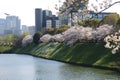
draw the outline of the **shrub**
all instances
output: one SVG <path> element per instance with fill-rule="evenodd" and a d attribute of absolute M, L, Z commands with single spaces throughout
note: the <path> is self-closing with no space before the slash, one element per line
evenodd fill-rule
<path fill-rule="evenodd" d="M 70 28 L 67 26 L 61 26 L 63 27 L 55 28 L 49 28 L 42 33 L 44 34 L 48 34 L 53 35 L 61 33 L 67 30 L 68 29 Z"/>
<path fill-rule="evenodd" d="M 81 21 L 79 22 L 78 23 L 79 26 L 83 26 L 83 22 Z"/>
<path fill-rule="evenodd" d="M 23 38 L 28 34 L 23 34 L 19 36 L 16 36 L 15 41 L 14 42 L 15 46 L 21 46 L 22 44 L 22 42 Z"/>
<path fill-rule="evenodd" d="M 106 16 L 101 20 L 100 25 L 106 24 L 116 26 L 116 24 L 119 18 L 119 14 L 113 13 L 114 14 L 110 14 Z"/>
<path fill-rule="evenodd" d="M 55 34 L 54 29 L 55 28 L 49 28 L 45 30 L 44 34 L 49 34 L 54 35 Z"/>
<path fill-rule="evenodd" d="M 57 34 L 61 33 L 69 29 L 70 27 L 65 25 L 63 27 L 62 25 L 59 29 L 58 27 L 58 31 Z"/>
<path fill-rule="evenodd" d="M 116 24 L 116 28 L 117 30 L 120 29 L 120 18 L 119 18 Z"/>
<path fill-rule="evenodd" d="M 88 26 L 93 28 L 97 28 L 99 26 L 100 20 L 98 19 L 93 18 L 91 19 L 86 20 L 82 23 L 84 23 L 83 26 L 88 27 Z"/>

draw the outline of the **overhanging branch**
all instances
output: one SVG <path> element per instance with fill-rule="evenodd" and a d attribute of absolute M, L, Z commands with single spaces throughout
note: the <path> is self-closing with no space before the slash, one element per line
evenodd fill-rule
<path fill-rule="evenodd" d="M 114 2 L 113 4 L 109 5 L 110 6 L 106 8 L 95 14 L 98 14 L 108 9 L 114 5 L 118 3 L 120 3 L 120 1 L 116 1 L 118 2 Z"/>

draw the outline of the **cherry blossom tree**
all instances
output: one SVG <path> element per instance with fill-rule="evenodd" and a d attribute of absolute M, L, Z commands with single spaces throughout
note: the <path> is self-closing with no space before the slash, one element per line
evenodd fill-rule
<path fill-rule="evenodd" d="M 62 15 L 66 14 L 67 12 L 68 15 L 71 14 L 71 25 L 72 23 L 76 23 L 80 20 L 83 21 L 89 18 L 90 17 L 89 13 L 92 11 L 96 13 L 96 16 L 99 12 L 100 13 L 104 11 L 114 5 L 118 3 L 120 3 L 120 1 L 115 1 L 117 2 L 112 3 L 112 0 L 65 0 L 65 1 L 61 7 L 59 9 L 59 14 Z M 79 13 L 77 14 L 72 14 L 74 13 Z"/>
<path fill-rule="evenodd" d="M 115 34 L 108 35 L 104 40 L 106 43 L 105 47 L 111 49 L 112 49 L 112 54 L 116 54 L 116 53 L 120 52 L 120 29 L 119 31 L 114 33 Z"/>
<path fill-rule="evenodd" d="M 59 42 L 63 42 L 64 40 L 64 38 L 62 34 L 57 34 L 52 37 L 54 41 Z"/>
<path fill-rule="evenodd" d="M 43 35 L 40 39 L 41 42 L 49 42 L 53 41 L 58 42 L 64 42 L 68 44 L 66 45 L 71 45 L 75 43 L 76 42 L 88 42 L 92 41 L 92 42 L 96 41 L 100 42 L 98 41 L 103 41 L 106 36 L 113 33 L 114 29 L 113 26 L 105 25 L 101 26 L 99 28 L 93 29 L 90 27 L 85 27 L 79 26 L 81 27 L 72 27 L 65 31 L 60 34 L 52 35 L 54 36 L 47 34 Z"/>
<path fill-rule="evenodd" d="M 50 42 L 52 40 L 52 36 L 50 34 L 46 34 L 44 35 L 40 38 L 40 42 Z"/>
<path fill-rule="evenodd" d="M 25 46 L 28 44 L 31 44 L 33 42 L 33 38 L 32 35 L 27 35 L 23 38 L 22 43 L 22 45 Z"/>

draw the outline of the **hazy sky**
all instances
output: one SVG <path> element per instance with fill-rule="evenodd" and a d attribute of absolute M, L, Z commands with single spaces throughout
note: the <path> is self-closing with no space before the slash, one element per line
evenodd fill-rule
<path fill-rule="evenodd" d="M 35 21 L 34 22 L 35 18 L 34 20 L 35 13 L 34 15 L 35 11 L 35 8 L 49 9 L 53 11 L 54 15 L 57 11 L 55 9 L 55 4 L 59 4 L 58 3 L 59 0 L 0 0 L 0 18 L 4 18 L 7 17 L 3 14 L 5 13 L 9 13 L 7 14 L 19 16 L 20 20 L 21 18 L 22 24 L 22 25 L 26 25 L 31 26 L 29 25 L 34 25 Z M 117 11 L 120 12 L 120 3 L 118 7 L 118 5 L 113 7 L 113 8 L 108 11 L 115 11 L 113 12 Z M 115 1 L 119 1 L 117 0 L 112 0 Z M 93 0 L 91 0 L 92 3 Z M 65 0 L 60 0 L 63 1 Z"/>
<path fill-rule="evenodd" d="M 49 9 L 53 11 L 54 15 L 56 11 L 55 8 L 55 4 L 58 3 L 58 0 L 0 0 L 0 18 L 4 18 L 7 16 L 3 14 L 5 13 L 9 13 L 7 14 L 19 16 L 20 20 L 21 18 L 22 24 L 27 25 L 34 25 L 35 21 L 34 23 L 34 19 L 35 13 L 34 15 L 35 11 L 35 8 Z"/>

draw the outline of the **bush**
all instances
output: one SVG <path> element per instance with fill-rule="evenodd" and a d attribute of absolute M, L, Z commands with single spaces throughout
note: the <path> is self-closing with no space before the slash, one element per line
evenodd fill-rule
<path fill-rule="evenodd" d="M 15 41 L 15 46 L 21 46 L 22 44 L 22 42 L 23 38 L 27 35 L 20 35 L 22 36 L 17 36 L 17 39 Z"/>
<path fill-rule="evenodd" d="M 44 34 L 49 34 L 54 35 L 55 33 L 54 28 L 47 28 L 49 29 L 45 30 Z"/>
<path fill-rule="evenodd" d="M 119 18 L 116 24 L 116 28 L 117 30 L 120 29 L 120 18 Z"/>
<path fill-rule="evenodd" d="M 69 29 L 70 27 L 66 25 L 65 25 L 61 27 L 60 27 L 57 34 L 61 33 Z"/>
<path fill-rule="evenodd" d="M 39 44 L 39 40 L 42 35 L 42 33 L 40 32 L 38 32 L 34 34 L 33 39 L 33 43 L 38 44 Z"/>
<path fill-rule="evenodd" d="M 91 19 L 86 20 L 82 23 L 84 23 L 83 26 L 88 27 L 97 28 L 99 26 L 100 20 L 98 19 L 93 18 Z"/>
<path fill-rule="evenodd" d="M 42 33 L 44 34 L 48 34 L 53 35 L 61 33 L 67 30 L 69 27 L 65 25 L 66 26 L 64 26 L 57 28 L 49 28 Z"/>
<path fill-rule="evenodd" d="M 78 23 L 79 26 L 83 26 L 83 22 L 81 21 L 79 22 Z"/>
<path fill-rule="evenodd" d="M 100 25 L 106 24 L 116 26 L 116 24 L 119 18 L 119 14 L 113 13 L 114 14 L 110 14 L 104 17 L 100 23 Z"/>

